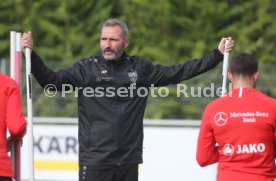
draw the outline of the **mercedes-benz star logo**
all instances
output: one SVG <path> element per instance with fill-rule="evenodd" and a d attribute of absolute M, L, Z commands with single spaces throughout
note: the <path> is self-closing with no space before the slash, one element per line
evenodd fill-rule
<path fill-rule="evenodd" d="M 215 116 L 214 118 L 215 124 L 219 126 L 223 126 L 227 123 L 228 119 L 227 114 L 224 112 L 218 112 Z"/>

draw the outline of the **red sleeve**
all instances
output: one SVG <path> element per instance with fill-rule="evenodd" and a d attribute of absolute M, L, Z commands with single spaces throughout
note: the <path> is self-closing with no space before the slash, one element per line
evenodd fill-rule
<path fill-rule="evenodd" d="M 274 115 L 273 114 L 274 120 L 274 156 L 276 159 L 276 101 L 274 101 L 274 105 L 271 107 L 275 108 L 273 109 Z"/>
<path fill-rule="evenodd" d="M 203 167 L 217 162 L 219 157 L 218 148 L 216 145 L 216 143 L 211 125 L 210 124 L 210 118 L 211 120 L 209 108 L 207 107 L 203 115 L 202 122 L 200 128 L 197 146 L 197 150 L 196 157 L 198 164 Z"/>
<path fill-rule="evenodd" d="M 275 122 L 274 129 L 274 158 L 276 158 L 276 126 L 275 128 L 276 124 L 276 117 L 274 121 Z"/>
<path fill-rule="evenodd" d="M 14 83 L 7 87 L 7 93 L 6 91 L 7 100 L 6 119 L 7 127 L 12 137 L 16 139 L 21 139 L 25 133 L 26 129 L 26 121 L 24 115 L 23 116 L 22 106 L 20 94 L 18 86 Z"/>

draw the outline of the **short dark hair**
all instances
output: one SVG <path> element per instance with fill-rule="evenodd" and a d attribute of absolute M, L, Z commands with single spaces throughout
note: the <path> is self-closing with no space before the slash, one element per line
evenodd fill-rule
<path fill-rule="evenodd" d="M 123 32 L 124 38 L 128 38 L 128 29 L 127 25 L 123 22 L 115 18 L 111 18 L 111 19 L 106 20 L 103 25 L 103 27 L 114 26 L 120 26 Z"/>
<path fill-rule="evenodd" d="M 258 72 L 258 63 L 256 58 L 252 54 L 246 53 L 240 53 L 238 54 L 232 58 L 230 65 L 230 72 L 235 75 L 236 74 L 238 74 L 246 76 L 251 76 L 255 73 Z"/>

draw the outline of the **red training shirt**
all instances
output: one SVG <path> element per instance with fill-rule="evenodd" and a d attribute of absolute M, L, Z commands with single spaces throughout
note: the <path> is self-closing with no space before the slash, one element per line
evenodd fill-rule
<path fill-rule="evenodd" d="M 200 166 L 204 166 L 218 162 L 218 170 L 217 181 L 272 181 L 276 176 L 276 168 L 274 160 L 275 156 L 276 124 L 276 100 L 271 98 L 252 88 L 241 88 L 239 89 L 235 89 L 223 97 L 217 99 L 208 105 L 205 110 L 203 116 L 198 139 L 197 152 L 197 160 Z"/>
<path fill-rule="evenodd" d="M 26 129 L 26 121 L 23 114 L 22 110 L 22 106 L 19 88 L 16 82 L 7 76 L 0 73 L 0 176 L 9 177 L 13 177 L 12 163 L 10 158 L 7 152 L 7 128 L 9 131 L 11 136 L 15 139 L 21 139 L 25 133 Z"/>

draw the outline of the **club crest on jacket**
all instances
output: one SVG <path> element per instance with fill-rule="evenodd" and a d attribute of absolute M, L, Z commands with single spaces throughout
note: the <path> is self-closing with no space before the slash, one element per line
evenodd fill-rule
<path fill-rule="evenodd" d="M 138 76 L 137 71 L 130 70 L 132 71 L 128 72 L 128 76 L 132 83 L 136 83 Z"/>

